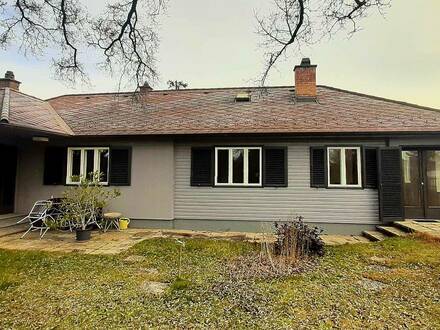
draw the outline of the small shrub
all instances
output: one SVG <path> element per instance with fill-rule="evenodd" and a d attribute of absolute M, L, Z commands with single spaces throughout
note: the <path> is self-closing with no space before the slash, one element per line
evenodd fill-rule
<path fill-rule="evenodd" d="M 94 173 L 90 173 L 90 178 L 81 178 L 80 182 L 77 186 L 71 187 L 64 191 L 62 203 L 63 215 L 59 222 L 62 223 L 69 222 L 79 229 L 86 230 L 90 224 L 94 223 L 98 220 L 103 208 L 107 205 L 108 201 L 121 195 L 119 189 L 112 189 L 106 188 L 98 182 L 101 175 L 98 171 Z"/>
<path fill-rule="evenodd" d="M 316 227 L 310 227 L 303 222 L 303 217 L 298 215 L 294 220 L 280 223 L 281 222 L 274 222 L 276 240 L 274 246 L 274 254 L 280 256 L 289 257 L 295 259 L 300 259 L 306 256 L 324 256 L 324 244 L 319 235 L 320 235 L 322 231 Z"/>

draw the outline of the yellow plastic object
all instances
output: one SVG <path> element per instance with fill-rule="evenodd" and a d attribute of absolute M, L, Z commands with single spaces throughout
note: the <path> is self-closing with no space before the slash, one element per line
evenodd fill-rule
<path fill-rule="evenodd" d="M 122 230 L 126 230 L 128 227 L 129 222 L 130 224 L 130 219 L 128 218 L 120 218 L 119 221 L 119 229 Z"/>

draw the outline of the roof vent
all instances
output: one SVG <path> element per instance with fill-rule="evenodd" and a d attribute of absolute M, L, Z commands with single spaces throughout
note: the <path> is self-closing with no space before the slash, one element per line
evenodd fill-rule
<path fill-rule="evenodd" d="M 250 102 L 251 100 L 251 96 L 250 92 L 240 92 L 236 94 L 235 101 L 238 102 Z"/>
<path fill-rule="evenodd" d="M 141 93 L 143 93 L 148 92 L 153 90 L 153 89 L 149 84 L 146 80 L 143 85 L 142 87 L 141 85 L 139 89 Z"/>

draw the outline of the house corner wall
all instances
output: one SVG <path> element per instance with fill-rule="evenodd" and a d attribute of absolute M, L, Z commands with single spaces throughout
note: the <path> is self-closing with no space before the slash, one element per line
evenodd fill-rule
<path fill-rule="evenodd" d="M 117 143 L 117 145 L 128 145 L 132 147 L 132 157 L 131 186 L 115 187 L 121 190 L 121 196 L 109 203 L 107 209 L 120 212 L 125 216 L 134 219 L 163 220 L 172 220 L 174 216 L 174 145 L 172 141 Z M 24 214 L 28 213 L 34 202 L 38 200 L 62 196 L 62 192 L 69 187 L 64 185 L 43 185 L 44 163 L 44 155 L 45 145 L 37 144 L 19 145 L 18 152 L 18 158 L 15 199 L 15 212 Z M 72 145 L 85 146 L 90 146 L 104 143 L 77 143 L 71 142 Z"/>

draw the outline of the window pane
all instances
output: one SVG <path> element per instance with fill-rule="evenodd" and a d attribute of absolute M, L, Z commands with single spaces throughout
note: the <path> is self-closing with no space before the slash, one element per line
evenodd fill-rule
<path fill-rule="evenodd" d="M 72 167 L 71 178 L 72 182 L 78 182 L 79 180 L 81 164 L 81 151 L 79 150 L 73 150 L 72 153 Z"/>
<path fill-rule="evenodd" d="M 233 149 L 233 183 L 244 183 L 244 150 L 242 149 Z"/>
<path fill-rule="evenodd" d="M 260 183 L 260 150 L 254 149 L 252 149 L 248 151 L 248 183 Z"/>
<path fill-rule="evenodd" d="M 420 156 L 418 151 L 402 151 L 403 175 L 403 186 L 404 202 L 404 206 L 409 207 L 421 207 L 422 205 L 420 185 Z M 428 163 L 428 169 L 429 167 L 429 161 Z"/>
<path fill-rule="evenodd" d="M 345 152 L 345 157 L 346 179 L 346 184 L 349 185 L 357 185 L 358 183 L 358 172 L 357 153 L 358 149 L 346 149 Z"/>
<path fill-rule="evenodd" d="M 427 191 L 427 196 L 428 208 L 436 208 L 440 207 L 440 151 L 433 151 L 429 150 L 431 151 L 426 151 L 426 161 Z"/>
<path fill-rule="evenodd" d="M 330 178 L 330 184 L 341 184 L 341 173 L 340 169 L 341 159 L 341 150 L 339 149 L 330 149 L 329 152 L 329 158 Z"/>
<path fill-rule="evenodd" d="M 86 162 L 85 167 L 86 171 L 85 172 L 86 176 L 89 180 L 93 179 L 94 165 L 94 150 L 85 150 L 85 160 Z"/>
<path fill-rule="evenodd" d="M 99 150 L 100 168 L 99 170 L 101 175 L 100 180 L 102 182 L 107 182 L 108 180 L 108 171 L 109 155 L 109 151 L 107 150 Z"/>
<path fill-rule="evenodd" d="M 228 183 L 229 162 L 229 150 L 217 150 L 217 183 Z"/>

